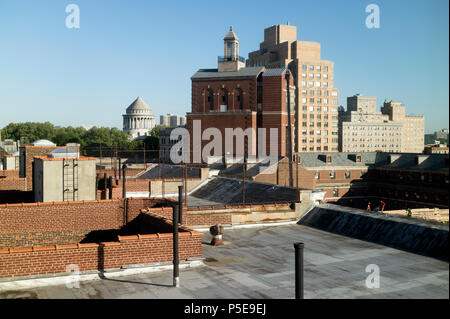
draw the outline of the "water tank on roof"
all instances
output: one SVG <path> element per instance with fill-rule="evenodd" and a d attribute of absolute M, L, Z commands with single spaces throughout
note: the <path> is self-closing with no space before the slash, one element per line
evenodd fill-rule
<path fill-rule="evenodd" d="M 55 146 L 57 145 L 52 142 L 48 140 L 42 139 L 41 140 L 37 140 L 32 143 L 32 146 Z"/>

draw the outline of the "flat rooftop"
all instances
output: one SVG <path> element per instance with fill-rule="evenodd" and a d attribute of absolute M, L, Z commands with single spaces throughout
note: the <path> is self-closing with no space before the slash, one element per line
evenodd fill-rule
<path fill-rule="evenodd" d="M 443 261 L 343 236 L 296 224 L 234 229 L 225 229 L 223 237 L 225 244 L 221 246 L 210 246 L 211 235 L 207 232 L 203 234 L 203 256 L 205 260 L 205 266 L 184 269 L 180 269 L 180 288 L 172 288 L 172 270 L 111 278 L 105 272 L 104 279 L 80 282 L 80 289 L 68 288 L 64 285 L 35 288 L 24 291 L 12 291 L 0 292 L 0 298 L 68 298 L 72 299 L 97 298 L 152 298 L 173 299 L 180 298 L 195 299 L 202 298 L 211 299 L 234 298 L 238 299 L 269 298 L 294 299 L 294 242 L 305 242 L 304 261 L 305 272 L 304 276 L 305 298 L 331 299 L 380 298 L 432 299 L 449 298 L 449 264 Z M 365 282 L 368 274 L 365 270 L 369 264 L 378 265 L 380 272 L 380 288 L 367 288 Z"/>

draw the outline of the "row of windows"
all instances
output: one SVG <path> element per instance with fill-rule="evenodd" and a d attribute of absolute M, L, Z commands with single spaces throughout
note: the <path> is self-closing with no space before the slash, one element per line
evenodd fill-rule
<path fill-rule="evenodd" d="M 330 174 L 328 175 L 329 179 L 336 179 L 336 173 L 333 171 L 328 173 Z M 351 175 L 349 171 L 345 171 L 347 172 L 344 172 L 344 178 L 346 179 L 350 179 Z M 315 174 L 315 178 L 316 180 L 320 180 L 321 179 L 321 175 L 320 172 L 316 171 Z M 360 177 L 362 177 L 365 172 L 364 171 L 360 171 Z"/>
<path fill-rule="evenodd" d="M 322 98 L 309 98 L 309 100 L 306 98 L 302 98 L 301 102 L 303 103 L 307 103 L 308 100 L 310 102 L 308 103 L 313 103 L 322 104 Z M 331 104 L 337 105 L 338 104 L 338 100 L 334 99 L 332 99 Z M 328 98 L 324 98 L 323 100 L 323 104 L 328 104 Z M 337 109 L 336 110 L 337 112 Z"/>
<path fill-rule="evenodd" d="M 309 135 L 322 135 L 327 136 L 328 134 L 328 130 L 319 130 L 313 131 L 315 130 L 310 130 L 309 133 Z M 302 130 L 302 135 L 307 135 L 308 133 L 308 131 L 306 130 Z M 338 135 L 336 134 L 331 134 L 334 135 Z M 333 131 L 332 133 L 334 133 Z"/>
<path fill-rule="evenodd" d="M 328 87 L 328 82 L 323 82 L 315 81 L 317 82 L 310 81 L 309 80 L 308 85 L 306 81 L 301 81 L 301 85 L 304 87 L 322 87 Z"/>
<path fill-rule="evenodd" d="M 322 151 L 322 147 L 320 146 L 315 146 L 317 147 L 311 146 L 309 147 L 309 151 Z M 336 146 L 331 147 L 332 152 L 333 151 L 337 151 L 338 149 L 337 145 Z M 329 149 L 329 147 L 327 146 L 323 146 L 323 151 L 328 151 Z M 307 146 L 302 146 L 302 151 L 306 151 L 308 150 Z"/>
<path fill-rule="evenodd" d="M 314 143 L 315 140 L 317 144 L 318 143 L 328 143 L 328 138 L 317 138 L 316 140 L 312 137 L 308 138 L 310 139 L 304 138 L 302 138 L 302 143 L 307 143 L 309 140 L 309 143 Z M 332 142 L 334 143 L 338 143 L 338 139 L 336 138 L 332 138 Z M 319 133 L 318 135 L 320 135 Z"/>
<path fill-rule="evenodd" d="M 361 137 L 368 136 L 397 136 L 402 135 L 399 133 L 391 133 L 387 134 L 383 133 L 373 133 L 362 134 L 364 133 L 359 134 L 354 132 L 352 133 L 343 133 L 343 136 L 363 136 Z"/>
<path fill-rule="evenodd" d="M 309 90 L 309 95 L 313 95 L 322 96 L 322 90 Z M 329 91 L 328 90 L 324 90 L 323 93 L 324 96 L 328 96 L 329 95 Z M 303 88 L 302 93 L 303 95 L 307 95 L 308 94 L 308 90 L 304 89 Z M 337 96 L 337 91 L 332 91 L 331 94 L 331 96 Z"/>
<path fill-rule="evenodd" d="M 367 130 L 381 130 L 398 131 L 402 129 L 399 127 L 389 127 L 389 129 L 385 126 L 367 126 Z M 359 130 L 366 130 L 366 126 L 356 126 L 358 127 L 352 127 L 352 130 L 355 130 L 359 127 Z"/>
<path fill-rule="evenodd" d="M 400 139 L 381 139 L 381 142 L 400 142 Z M 358 138 L 344 138 L 346 139 L 342 139 L 346 142 L 357 142 L 358 140 Z M 366 142 L 366 140 L 365 138 L 360 138 L 359 141 L 362 142 Z M 367 141 L 372 141 L 373 139 L 368 138 Z"/>
<path fill-rule="evenodd" d="M 321 114 L 316 114 L 310 113 L 309 116 L 310 120 L 311 119 L 317 118 L 319 120 L 323 119 Z M 308 114 L 303 113 L 302 116 L 303 119 L 307 119 L 308 118 Z M 338 116 L 333 115 L 332 118 L 332 120 L 338 120 Z M 326 113 L 324 116 L 324 119 L 328 119 L 328 115 Z"/>
<path fill-rule="evenodd" d="M 377 148 L 380 147 L 384 149 L 385 148 L 390 147 L 392 148 L 387 151 L 394 152 L 393 147 L 397 147 L 398 149 L 399 145 L 398 144 L 394 146 L 394 144 L 387 145 L 385 144 L 366 144 L 368 145 L 362 144 L 352 144 L 347 146 L 347 147 L 356 148 L 362 148 L 369 147 L 367 148 L 373 147 Z"/>
<path fill-rule="evenodd" d="M 328 66 L 323 66 L 323 67 L 319 65 L 313 66 L 315 65 L 309 65 L 303 64 L 302 66 L 302 70 L 307 71 L 305 70 L 315 71 L 313 70 L 319 71 L 323 70 L 324 72 L 328 72 Z"/>
<path fill-rule="evenodd" d="M 322 122 L 309 122 L 309 127 L 322 127 Z M 331 125 L 331 127 L 338 127 L 338 123 L 336 122 L 332 122 Z M 308 122 L 302 122 L 302 127 L 308 127 Z M 329 127 L 329 123 L 328 122 L 324 122 L 323 125 L 323 127 Z"/>
<path fill-rule="evenodd" d="M 329 110 L 333 112 L 337 112 L 337 108 L 335 107 L 328 108 L 328 106 L 315 106 L 317 107 L 304 105 L 302 107 L 302 111 L 307 111 L 314 112 L 315 110 L 318 112 L 328 112 Z"/>
<path fill-rule="evenodd" d="M 319 73 L 316 73 L 314 77 L 314 73 L 310 73 L 309 76 L 310 79 L 315 79 L 313 78 L 320 79 L 323 77 L 324 79 L 328 79 L 328 74 L 323 74 L 323 75 Z M 307 74 L 305 73 L 303 73 L 301 74 L 302 78 L 307 78 Z"/>

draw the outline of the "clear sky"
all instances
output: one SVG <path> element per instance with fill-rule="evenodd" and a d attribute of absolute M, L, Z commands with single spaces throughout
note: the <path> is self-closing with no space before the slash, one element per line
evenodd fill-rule
<path fill-rule="evenodd" d="M 377 97 L 378 110 L 384 99 L 404 102 L 409 114 L 425 115 L 426 133 L 449 127 L 449 0 L 398 0 L 376 1 L 353 0 L 233 1 L 193 0 L 189 1 L 87 0 L 48 0 L 44 1 L 0 0 L 0 128 L 11 122 L 49 121 L 56 125 L 71 126 L 93 125 L 121 127 L 124 110 L 137 96 L 141 96 L 151 107 L 159 124 L 159 115 L 170 113 L 185 114 L 191 107 L 191 76 L 200 68 L 217 68 L 217 56 L 223 54 L 223 38 L 231 24 L 240 40 L 240 56 L 248 57 L 249 52 L 257 49 L 263 40 L 263 29 L 272 25 L 289 23 L 297 26 L 298 40 L 320 42 L 322 50 L 322 58 L 335 62 L 335 85 L 339 90 L 339 104 L 346 106 L 346 97 L 357 93 Z M 67 15 L 64 8 L 71 3 L 77 4 L 80 10 L 80 29 L 67 29 L 65 23 Z M 380 11 L 380 29 L 368 29 L 365 24 L 367 4 L 378 4 Z"/>

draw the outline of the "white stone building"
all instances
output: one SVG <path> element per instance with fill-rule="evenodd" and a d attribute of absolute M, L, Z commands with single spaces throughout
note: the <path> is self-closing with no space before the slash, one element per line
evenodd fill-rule
<path fill-rule="evenodd" d="M 141 97 L 138 97 L 126 110 L 126 114 L 123 115 L 123 131 L 131 135 L 133 139 L 145 137 L 150 135 L 151 130 L 155 127 L 155 117 L 152 112 L 151 108 L 143 101 Z"/>

